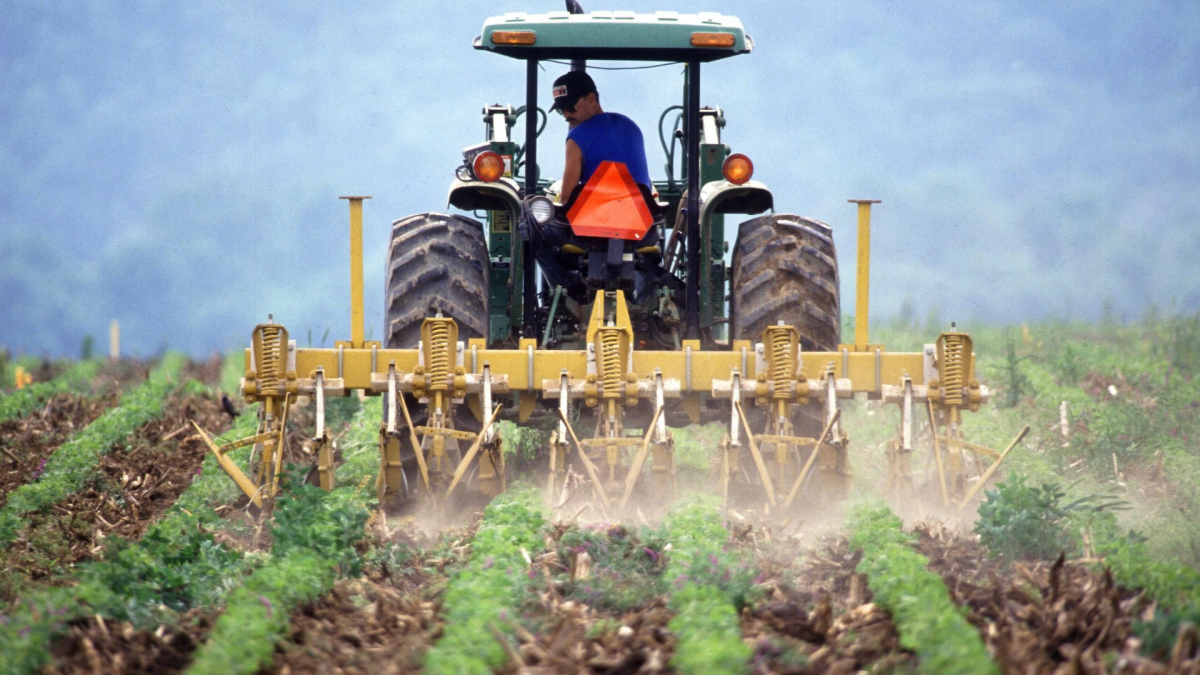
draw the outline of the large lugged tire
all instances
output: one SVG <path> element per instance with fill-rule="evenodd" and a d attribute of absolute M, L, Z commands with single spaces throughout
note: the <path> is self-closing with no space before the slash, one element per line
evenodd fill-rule
<path fill-rule="evenodd" d="M 840 339 L 840 299 L 837 261 L 831 228 L 823 222 L 787 214 L 776 214 L 756 218 L 741 224 L 733 252 L 731 308 L 732 337 L 756 342 L 761 341 L 764 329 L 781 321 L 797 328 L 803 351 L 837 351 Z M 815 438 L 822 429 L 823 411 L 821 403 L 815 400 L 804 406 L 793 406 L 793 434 Z M 750 425 L 756 434 L 767 427 L 767 409 L 754 406 L 746 413 Z M 753 466 L 742 466 L 752 485 L 758 484 Z M 795 458 L 793 472 L 807 459 L 808 451 Z M 774 454 L 772 444 L 766 442 L 761 450 L 769 457 Z M 748 492 L 755 499 L 761 498 L 758 487 Z M 789 473 L 781 484 L 790 485 L 793 476 Z"/>
<path fill-rule="evenodd" d="M 418 347 L 422 322 L 440 313 L 458 323 L 458 339 L 465 342 L 469 338 L 486 338 L 489 319 L 487 277 L 489 258 L 482 223 L 459 215 L 425 213 L 394 221 L 385 278 L 385 347 L 414 349 Z M 407 486 L 419 484 L 415 454 L 408 434 L 399 434 L 400 454 L 405 480 L 404 498 L 408 496 Z M 482 425 L 465 406 L 455 406 L 453 416 L 454 427 L 461 430 L 478 431 Z M 427 421 L 426 409 L 411 395 L 405 395 L 414 426 L 424 426 Z M 451 442 L 448 451 L 451 472 L 460 458 L 456 440 Z M 471 484 L 473 473 L 466 477 L 467 484 Z M 395 491 L 400 486 L 388 486 Z"/>
<path fill-rule="evenodd" d="M 434 213 L 425 213 L 394 221 L 389 251 L 385 291 L 385 343 L 387 348 L 416 348 L 420 339 L 422 320 L 440 313 L 456 321 L 460 339 L 487 337 L 488 322 L 488 253 L 482 223 L 462 216 Z"/>
<path fill-rule="evenodd" d="M 732 337 L 759 342 L 764 329 L 781 321 L 798 329 L 803 351 L 836 351 L 840 340 L 840 299 L 837 261 L 831 228 L 821 221 L 786 214 L 776 214 L 756 218 L 741 224 L 732 257 L 732 286 L 731 303 Z"/>

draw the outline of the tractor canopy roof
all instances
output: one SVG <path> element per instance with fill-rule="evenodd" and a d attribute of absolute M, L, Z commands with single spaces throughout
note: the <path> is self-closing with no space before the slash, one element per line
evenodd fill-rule
<path fill-rule="evenodd" d="M 714 13 L 684 14 L 662 10 L 651 14 L 628 11 L 598 11 L 580 14 L 559 11 L 542 14 L 510 13 L 486 19 L 481 35 L 475 38 L 473 47 L 520 59 L 586 59 L 607 60 L 708 62 L 753 51 L 753 41 L 745 32 L 739 18 Z"/>

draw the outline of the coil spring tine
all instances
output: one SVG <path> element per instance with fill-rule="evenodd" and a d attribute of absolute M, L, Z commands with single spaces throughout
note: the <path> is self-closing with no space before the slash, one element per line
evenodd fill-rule
<path fill-rule="evenodd" d="M 276 326 L 262 326 L 262 362 L 260 372 L 261 392 L 272 395 L 278 391 L 279 380 L 278 375 L 281 352 L 280 345 L 280 329 Z"/>
<path fill-rule="evenodd" d="M 957 334 L 950 334 L 946 336 L 943 355 L 944 362 L 942 387 L 944 392 L 944 401 L 947 406 L 955 407 L 963 405 L 963 389 L 965 385 L 965 344 L 962 336 Z"/>
<path fill-rule="evenodd" d="M 601 329 L 599 337 L 601 353 L 599 366 L 601 371 L 601 378 L 604 388 L 603 396 L 607 399 L 620 396 L 623 369 L 620 360 L 620 331 L 616 329 Z"/>
<path fill-rule="evenodd" d="M 449 377 L 452 371 L 450 362 L 451 354 L 449 347 L 449 321 L 434 321 L 430 327 L 430 343 L 431 361 L 427 366 L 427 370 L 430 380 L 430 390 L 437 391 L 443 391 L 449 388 Z"/>

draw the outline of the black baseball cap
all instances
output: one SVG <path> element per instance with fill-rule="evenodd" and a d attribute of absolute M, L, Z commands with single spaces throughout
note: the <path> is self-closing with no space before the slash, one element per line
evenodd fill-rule
<path fill-rule="evenodd" d="M 571 71 L 556 79 L 553 84 L 552 91 L 554 103 L 550 109 L 552 111 L 572 107 L 582 97 L 597 91 L 594 81 L 585 71 Z"/>

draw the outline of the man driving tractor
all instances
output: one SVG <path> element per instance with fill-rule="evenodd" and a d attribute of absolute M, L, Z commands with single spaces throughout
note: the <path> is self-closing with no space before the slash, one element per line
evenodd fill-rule
<path fill-rule="evenodd" d="M 649 176 L 642 133 L 636 123 L 622 114 L 603 112 L 596 86 L 592 78 L 584 71 L 571 71 L 555 79 L 552 90 L 554 103 L 551 109 L 560 112 L 570 127 L 567 137 L 560 203 L 567 203 L 579 184 L 587 182 L 602 161 L 623 162 L 636 183 L 650 188 L 652 184 Z"/>

